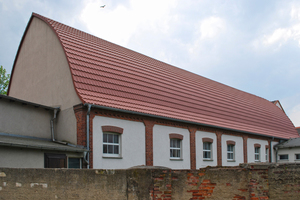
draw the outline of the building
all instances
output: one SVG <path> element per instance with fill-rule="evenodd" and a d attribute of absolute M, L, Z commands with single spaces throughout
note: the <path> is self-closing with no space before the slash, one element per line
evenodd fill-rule
<path fill-rule="evenodd" d="M 2 95 L 0 95 L 0 156 L 1 158 L 0 167 L 34 168 L 48 168 L 52 167 L 61 168 L 81 168 L 84 155 L 86 151 L 83 147 L 76 146 L 65 141 L 57 141 L 55 136 L 56 126 L 56 117 L 59 116 L 60 107 L 51 107 L 33 103 L 10 97 Z"/>
<path fill-rule="evenodd" d="M 274 147 L 276 154 L 276 162 L 280 163 L 285 162 L 283 163 L 290 162 L 300 162 L 300 139 L 299 137 L 297 138 L 293 138 L 276 145 Z"/>
<path fill-rule="evenodd" d="M 268 162 L 274 160 L 275 155 L 271 148 L 281 140 L 285 140 L 291 137 L 299 137 L 294 126 L 278 104 L 167 64 L 101 39 L 37 14 L 33 13 L 22 38 L 14 63 L 8 92 L 9 96 L 48 106 L 60 106 L 60 112 L 57 118 L 56 133 L 57 140 L 84 146 L 89 152 L 86 158 L 88 163 L 87 167 L 96 168 L 128 168 L 136 165 L 163 166 L 175 169 L 193 169 L 209 166 L 234 166 L 244 162 Z"/>

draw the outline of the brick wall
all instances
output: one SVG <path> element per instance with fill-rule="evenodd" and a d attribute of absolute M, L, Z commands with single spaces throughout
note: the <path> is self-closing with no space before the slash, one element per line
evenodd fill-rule
<path fill-rule="evenodd" d="M 113 118 L 142 122 L 145 124 L 145 139 L 146 137 L 145 146 L 146 146 L 145 153 L 146 160 L 145 163 L 148 166 L 153 166 L 153 129 L 154 125 L 160 125 L 173 127 L 182 128 L 189 130 L 190 134 L 190 162 L 191 169 L 196 169 L 196 152 L 195 135 L 196 131 L 201 131 L 210 132 L 216 134 L 217 138 L 216 142 L 217 146 L 217 162 L 218 166 L 222 166 L 222 143 L 221 141 L 222 135 L 229 135 L 241 137 L 243 138 L 243 143 L 244 161 L 246 164 L 248 160 L 247 149 L 247 139 L 256 139 L 268 141 L 270 146 L 270 138 L 256 135 L 252 135 L 238 132 L 209 127 L 202 126 L 198 125 L 198 126 L 186 123 L 148 117 L 126 113 L 101 109 L 92 107 L 90 114 L 89 134 L 90 140 L 89 147 L 90 145 L 89 160 L 90 168 L 93 168 L 93 118 L 96 116 L 103 116 Z M 74 107 L 74 111 L 77 121 L 77 144 L 80 145 L 86 146 L 86 123 L 87 107 L 80 104 L 75 106 Z M 269 158 L 271 153 L 269 152 Z M 275 141 L 279 141 L 275 139 Z"/>
<path fill-rule="evenodd" d="M 30 169 L 0 168 L 0 199 L 109 199 L 116 199 L 120 200 L 124 199 L 167 200 L 176 199 L 180 200 L 185 199 L 192 199 L 253 200 L 272 199 L 277 200 L 292 200 L 299 199 L 300 193 L 300 164 L 243 164 L 239 167 L 210 167 L 197 170 L 172 170 L 167 168 L 147 167 L 142 166 L 125 170 L 90 170 L 84 169 L 80 170 L 64 169 Z"/>

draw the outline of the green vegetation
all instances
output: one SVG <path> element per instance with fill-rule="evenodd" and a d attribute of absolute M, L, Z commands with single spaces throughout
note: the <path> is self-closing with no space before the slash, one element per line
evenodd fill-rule
<path fill-rule="evenodd" d="M 10 79 L 10 74 L 6 74 L 6 69 L 4 69 L 4 68 L 1 64 L 0 71 L 0 94 L 5 95 L 7 95 L 7 91 Z"/>

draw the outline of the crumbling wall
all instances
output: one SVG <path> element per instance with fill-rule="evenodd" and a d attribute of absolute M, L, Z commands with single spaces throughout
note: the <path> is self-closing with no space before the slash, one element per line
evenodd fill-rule
<path fill-rule="evenodd" d="M 300 164 L 242 164 L 238 167 L 209 167 L 197 170 L 172 170 L 167 168 L 155 167 L 145 167 L 145 166 L 123 170 L 64 169 L 22 169 L 0 168 L 0 199 L 81 199 L 93 199 L 110 200 L 114 199 L 119 200 L 125 199 L 136 200 L 140 199 L 145 200 L 197 199 L 250 200 L 275 199 L 294 200 L 300 198 Z"/>

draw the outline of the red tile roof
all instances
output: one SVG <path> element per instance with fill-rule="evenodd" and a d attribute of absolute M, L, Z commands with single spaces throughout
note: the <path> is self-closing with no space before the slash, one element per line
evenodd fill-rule
<path fill-rule="evenodd" d="M 259 97 L 236 89 L 162 62 L 88 34 L 34 13 L 32 17 L 36 17 L 46 22 L 53 30 L 57 35 L 64 49 L 69 65 L 73 79 L 75 88 L 82 102 L 85 103 L 154 115 L 213 126 L 242 131 L 251 133 L 282 138 L 298 137 L 298 135 L 293 124 L 283 111 L 271 102 Z"/>

